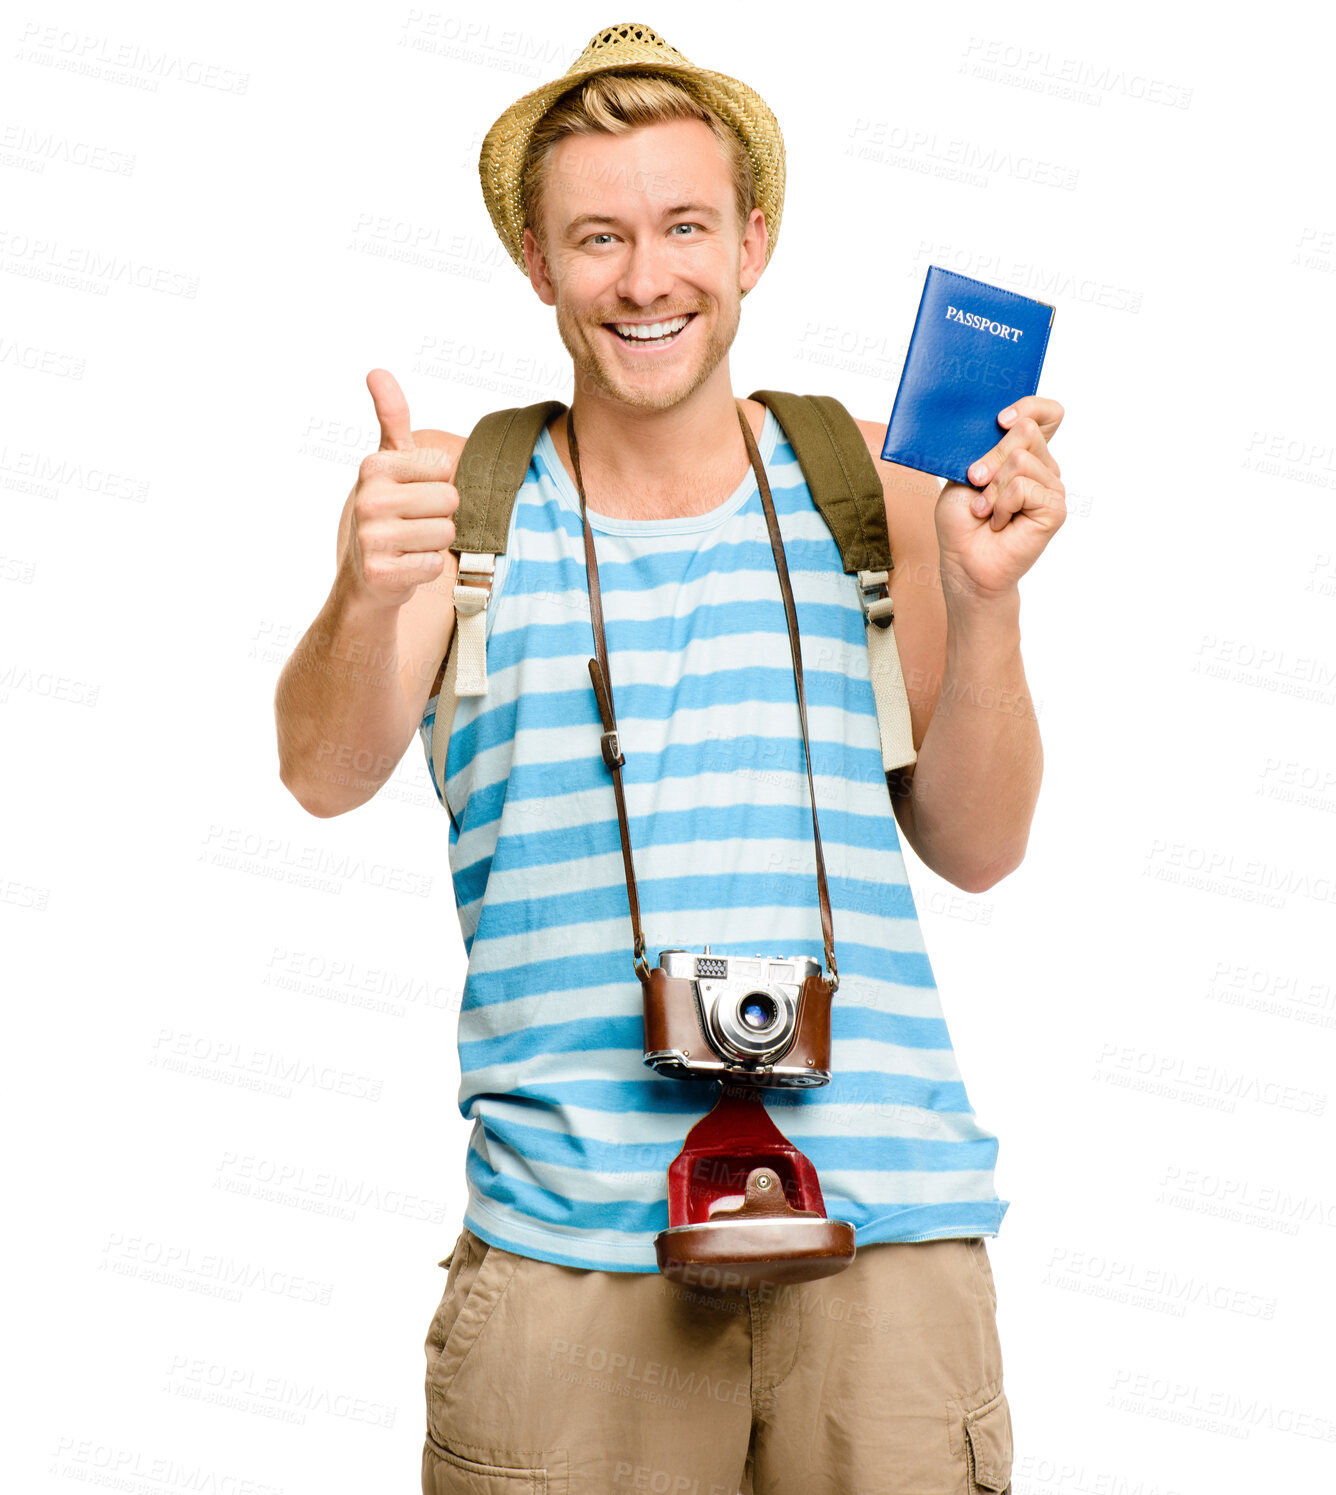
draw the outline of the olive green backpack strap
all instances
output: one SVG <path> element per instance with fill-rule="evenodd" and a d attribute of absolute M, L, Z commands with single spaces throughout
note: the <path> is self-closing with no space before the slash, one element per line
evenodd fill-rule
<path fill-rule="evenodd" d="M 871 680 L 878 720 L 885 774 L 916 763 L 909 704 L 893 630 L 893 604 L 888 590 L 892 563 L 883 484 L 861 431 L 846 409 L 834 397 L 758 390 L 749 397 L 769 407 L 783 428 L 801 468 L 814 501 L 837 543 L 845 572 L 857 576 L 858 593 L 865 620 Z"/>
<path fill-rule="evenodd" d="M 486 612 L 494 578 L 496 556 L 504 552 L 515 498 L 526 476 L 535 443 L 548 421 L 567 407 L 560 401 L 546 401 L 525 407 L 493 412 L 479 420 L 460 454 L 453 481 L 460 498 L 454 518 L 456 536 L 449 549 L 458 556 L 458 576 L 453 592 L 455 619 L 432 731 L 432 771 L 440 797 L 445 801 L 446 755 L 459 696 L 486 694 Z"/>

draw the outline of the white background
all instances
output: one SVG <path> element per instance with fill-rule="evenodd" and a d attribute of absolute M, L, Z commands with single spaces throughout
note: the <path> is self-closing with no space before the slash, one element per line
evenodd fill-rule
<path fill-rule="evenodd" d="M 6 1480 L 28 1492 L 98 1482 L 136 1491 L 415 1491 L 422 1429 L 422 1343 L 462 1215 L 464 1146 L 454 1031 L 464 964 L 447 863 L 447 830 L 416 742 L 375 801 L 333 821 L 309 817 L 278 782 L 271 696 L 280 668 L 328 595 L 340 505 L 377 433 L 365 373 L 384 365 L 404 384 L 415 423 L 466 432 L 485 410 L 569 393 L 555 326 L 493 237 L 475 177 L 480 136 L 516 95 L 562 72 L 609 12 L 521 3 L 501 12 L 369 4 L 95 7 L 71 2 L 10 12 L 0 84 L 0 482 L 4 498 L 0 712 L 5 758 L 0 917 L 8 983 L 9 1409 L 24 1435 Z M 803 31 L 768 10 L 692 3 L 643 14 L 691 59 L 750 81 L 776 110 L 788 140 L 789 187 L 777 255 L 744 309 L 733 383 L 833 393 L 861 418 L 887 418 L 926 266 L 935 262 L 1052 301 L 1058 310 L 1042 385 L 1069 412 L 1057 439 L 1071 516 L 1022 585 L 1024 656 L 1046 747 L 1043 791 L 1024 866 L 981 897 L 963 895 L 910 860 L 923 925 L 973 1106 L 1001 1140 L 996 1182 L 1011 1207 L 990 1249 L 1016 1440 L 1015 1495 L 1199 1495 L 1317 1487 L 1332 1466 L 1333 1154 L 1336 592 L 1331 361 L 1336 215 L 1328 181 L 1330 36 L 1298 6 L 1271 5 L 1254 29 L 1158 3 L 1103 9 L 977 5 L 812 10 Z M 307 1074 L 272 1094 L 236 1083 L 272 1063 Z M 289 880 L 320 861 L 320 886 Z"/>

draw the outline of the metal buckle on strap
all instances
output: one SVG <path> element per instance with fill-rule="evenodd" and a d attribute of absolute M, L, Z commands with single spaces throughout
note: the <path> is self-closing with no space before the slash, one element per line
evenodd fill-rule
<path fill-rule="evenodd" d="M 615 729 L 603 733 L 601 739 L 602 756 L 607 766 L 611 769 L 621 767 L 625 761 L 625 757 L 620 751 L 618 733 Z"/>
<path fill-rule="evenodd" d="M 459 555 L 457 577 L 453 594 L 453 600 L 457 612 L 471 616 L 486 609 L 494 579 L 495 556 L 491 554 L 463 552 Z"/>
<path fill-rule="evenodd" d="M 642 930 L 633 943 L 633 963 L 637 974 L 642 983 L 646 984 L 650 981 L 651 970 L 645 952 L 645 942 Z"/>
<path fill-rule="evenodd" d="M 859 596 L 866 626 L 874 622 L 881 628 L 889 626 L 894 619 L 893 603 L 889 593 L 889 572 L 885 570 L 860 570 L 858 574 Z"/>
<path fill-rule="evenodd" d="M 490 597 L 490 577 L 486 586 L 475 586 L 462 581 L 457 581 L 453 589 L 452 598 L 455 611 L 461 618 L 473 616 L 485 611 Z"/>

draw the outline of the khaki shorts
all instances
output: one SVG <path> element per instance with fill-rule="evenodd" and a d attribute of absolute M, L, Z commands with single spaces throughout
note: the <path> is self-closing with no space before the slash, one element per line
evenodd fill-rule
<path fill-rule="evenodd" d="M 422 1465 L 423 1495 L 884 1495 L 971 1495 L 1009 1491 L 1013 1442 L 996 1323 L 996 1293 L 983 1237 L 861 1246 L 851 1267 L 825 1280 L 746 1292 L 728 1288 L 713 1269 L 703 1269 L 700 1283 L 678 1284 L 659 1275 L 574 1269 L 510 1253 L 463 1230 L 449 1259 L 445 1290 L 426 1337 L 427 1436 Z"/>

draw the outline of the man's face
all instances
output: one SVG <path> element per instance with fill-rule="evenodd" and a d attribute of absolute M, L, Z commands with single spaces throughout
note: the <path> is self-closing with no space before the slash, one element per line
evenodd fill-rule
<path fill-rule="evenodd" d="M 718 141 L 703 121 L 677 120 L 641 128 L 622 136 L 574 136 L 561 140 L 549 158 L 541 204 L 546 253 L 530 229 L 525 231 L 524 249 L 532 283 L 543 301 L 556 307 L 559 333 L 575 364 L 577 390 L 589 388 L 638 409 L 671 409 L 707 381 L 723 361 L 738 329 L 741 291 L 756 284 L 764 265 L 766 241 L 763 213 L 753 209 L 745 233 L 740 232 L 730 171 Z M 635 332 L 662 331 L 667 334 L 656 338 L 636 337 Z"/>

